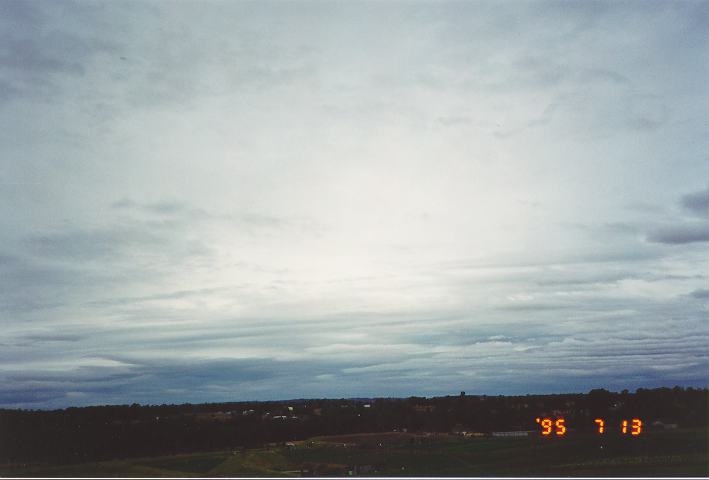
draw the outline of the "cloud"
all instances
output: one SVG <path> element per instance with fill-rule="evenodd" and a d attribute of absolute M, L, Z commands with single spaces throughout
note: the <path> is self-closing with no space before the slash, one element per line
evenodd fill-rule
<path fill-rule="evenodd" d="M 187 265 L 198 270 L 209 263 L 214 253 L 209 245 L 210 239 L 199 233 L 205 217 L 196 209 L 180 204 L 157 203 L 148 205 L 144 210 L 150 213 L 146 216 L 137 215 L 132 210 L 128 214 L 107 210 L 99 224 L 76 226 L 69 224 L 32 232 L 18 239 L 14 247 L 0 255 L 0 278 L 8 287 L 0 290 L 0 305 L 6 314 L 28 319 L 42 310 L 47 317 L 69 315 L 66 309 L 75 308 L 80 304 L 92 305 L 95 310 L 101 304 L 105 310 L 110 304 L 129 305 L 129 301 L 116 299 L 137 297 L 168 300 L 178 301 L 180 297 L 188 294 L 187 289 L 172 289 L 171 293 L 161 292 L 134 294 L 134 289 L 151 282 L 155 284 L 172 277 Z"/>
<path fill-rule="evenodd" d="M 47 6 L 36 2 L 23 2 L 11 0 L 2 3 L 0 20 L 0 71 L 4 76 L 0 91 L 0 100 L 8 100 L 20 97 L 30 97 L 41 98 L 47 101 L 55 101 L 64 80 L 76 80 L 85 76 L 89 65 L 98 54 L 115 52 L 115 46 L 112 42 L 84 33 L 76 33 L 68 30 L 47 28 L 55 19 L 51 8 L 40 8 Z M 88 20 L 91 16 L 90 9 L 70 5 L 74 16 Z M 9 92 L 14 94 L 11 98 Z"/>
<path fill-rule="evenodd" d="M 709 289 L 697 289 L 688 294 L 692 297 L 696 299 L 709 299 Z"/>
<path fill-rule="evenodd" d="M 124 198 L 111 204 L 111 209 L 115 211 L 135 215 L 137 220 L 142 215 L 183 222 L 193 227 L 203 221 L 228 222 L 238 224 L 245 230 L 257 235 L 271 232 L 277 234 L 286 231 L 316 234 L 321 235 L 326 230 L 324 226 L 310 218 L 301 216 L 282 216 L 242 211 L 218 214 L 178 201 L 138 202 L 128 198 Z"/>
<path fill-rule="evenodd" d="M 12 388 L 4 388 L 0 389 L 0 404 L 7 406 L 33 406 L 36 404 L 43 406 L 48 405 L 52 401 L 66 399 L 66 392 L 62 389 L 51 388 L 42 386 L 33 386 L 29 387 L 22 385 L 17 385 Z"/>
<path fill-rule="evenodd" d="M 564 379 L 566 391 L 587 390 L 589 385 L 620 373 L 644 384 L 674 380 L 680 373 L 690 382 L 699 382 L 701 369 L 708 365 L 704 349 L 708 334 L 692 322 L 661 322 L 677 334 L 656 334 L 648 322 L 648 312 L 639 311 L 625 319 L 596 320 L 584 331 L 572 322 L 551 324 L 547 322 L 485 325 L 467 321 L 458 330 L 424 317 L 417 319 L 410 336 L 405 329 L 387 329 L 372 317 L 341 325 L 340 333 L 361 331 L 369 334 L 349 337 L 347 342 L 327 337 L 333 334 L 322 330 L 335 319 L 307 328 L 303 322 L 267 325 L 232 323 L 210 332 L 197 324 L 185 330 L 174 325 L 167 330 L 114 327 L 114 332 L 99 335 L 109 340 L 104 349 L 110 351 L 121 345 L 125 351 L 102 359 L 78 359 L 59 370 L 15 362 L 7 364 L 3 391 L 7 399 L 39 405 L 122 403 L 130 400 L 144 403 L 235 400 L 254 398 L 266 399 L 323 396 L 368 396 L 381 394 L 410 395 L 413 383 L 427 382 L 415 392 L 428 395 L 450 393 L 450 385 L 485 385 L 485 390 L 512 393 L 521 388 L 529 392 L 544 392 L 549 378 Z M 668 368 L 661 371 L 646 368 L 646 364 L 662 364 Z M 641 317 L 645 321 L 642 331 L 630 327 Z M 256 345 L 273 345 L 272 350 L 253 350 Z M 246 358 L 219 357 L 246 354 Z M 278 360 L 285 355 L 292 355 L 288 361 Z M 325 343 L 315 341 L 320 335 Z"/>
<path fill-rule="evenodd" d="M 0 290 L 0 308 L 5 314 L 20 318 L 25 314 L 37 311 L 53 309 L 63 305 L 67 295 L 72 291 L 85 291 L 95 285 L 106 284 L 106 275 L 102 272 L 92 272 L 83 270 L 75 265 L 67 264 L 62 265 L 29 258 L 25 255 L 17 255 L 5 256 L 0 255 L 0 280 L 9 287 Z"/>
<path fill-rule="evenodd" d="M 648 233 L 646 238 L 650 242 L 674 245 L 678 245 L 705 242 L 709 241 L 709 222 L 696 219 L 689 221 L 684 221 L 659 227 Z M 680 199 L 679 203 L 682 208 L 697 217 L 707 217 L 709 214 L 709 189 L 683 195 Z"/>
<path fill-rule="evenodd" d="M 141 259 L 165 260 L 171 262 L 180 261 L 196 256 L 208 255 L 209 250 L 195 230 L 202 218 L 206 217 L 202 210 L 191 208 L 183 204 L 167 202 L 142 205 L 117 202 L 113 204 L 114 209 L 126 209 L 130 207 L 159 216 L 157 220 L 132 216 L 125 218 L 106 216 L 102 225 L 91 228 L 67 226 L 47 232 L 28 235 L 23 241 L 26 250 L 39 259 L 76 262 L 78 266 L 89 265 L 93 262 L 105 262 L 110 265 L 124 263 L 129 259 L 139 263 Z"/>
<path fill-rule="evenodd" d="M 443 394 L 463 390 L 494 394 L 587 390 L 595 386 L 627 388 L 683 382 L 706 386 L 706 305 L 701 300 L 709 258 L 699 242 L 708 239 L 706 191 L 688 192 L 685 187 L 708 175 L 703 135 L 707 122 L 705 3 L 664 3 L 650 10 L 631 3 L 459 3 L 303 4 L 304 8 L 270 4 L 111 4 L 20 2 L 0 1 L 0 243 L 0 404 L 43 408 L 76 404 L 267 399 L 290 397 Z"/>
<path fill-rule="evenodd" d="M 108 228 L 96 229 L 77 229 L 53 233 L 36 234 L 26 239 L 26 244 L 30 252 L 38 256 L 60 260 L 79 260 L 114 259 L 119 256 L 124 256 L 136 251 L 157 250 L 163 243 L 164 239 L 159 235 L 141 228 L 117 226 Z"/>
<path fill-rule="evenodd" d="M 101 362 L 116 365 L 102 367 L 82 366 L 60 370 L 37 370 L 33 372 L 0 372 L 3 384 L 0 388 L 0 404 L 38 404 L 51 405 L 69 401 L 82 404 L 121 403 L 125 401 L 122 392 L 131 391 L 135 401 L 146 403 L 196 401 L 225 401 L 251 398 L 267 386 L 266 391 L 270 399 L 292 398 L 305 392 L 294 386 L 293 379 L 297 378 L 300 385 L 318 381 L 316 377 L 337 372 L 334 368 L 310 361 L 277 362 L 267 358 L 198 360 L 173 357 L 143 359 L 122 355 L 119 360 L 101 360 Z"/>
<path fill-rule="evenodd" d="M 690 212 L 698 216 L 709 217 L 709 187 L 705 190 L 685 195 L 681 198 L 681 205 Z"/>
<path fill-rule="evenodd" d="M 212 219 L 216 217 L 203 209 L 192 206 L 184 202 L 173 200 L 166 200 L 155 202 L 140 203 L 128 198 L 124 198 L 110 204 L 112 210 L 138 216 L 145 215 L 168 220 L 178 220 L 184 222 L 188 222 L 193 225 L 199 221 Z"/>
<path fill-rule="evenodd" d="M 76 342 L 86 337 L 81 335 L 67 334 L 58 334 L 49 333 L 45 334 L 34 334 L 26 335 L 22 338 L 32 342 Z"/>
<path fill-rule="evenodd" d="M 683 224 L 665 227 L 658 229 L 648 234 L 647 238 L 650 242 L 674 245 L 678 245 L 702 242 L 709 242 L 709 224 L 705 223 L 695 223 L 693 224 Z"/>

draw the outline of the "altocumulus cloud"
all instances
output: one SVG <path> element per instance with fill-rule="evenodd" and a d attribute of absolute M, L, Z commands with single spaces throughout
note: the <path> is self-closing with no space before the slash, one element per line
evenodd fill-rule
<path fill-rule="evenodd" d="M 709 289 L 696 289 L 690 293 L 690 296 L 697 299 L 709 299 Z"/>
<path fill-rule="evenodd" d="M 709 241 L 709 219 L 691 219 L 687 221 L 679 221 L 674 224 L 661 227 L 656 229 L 647 236 L 649 241 L 667 244 L 684 244 Z M 709 189 L 691 193 L 682 196 L 680 200 L 681 207 L 692 215 L 700 217 L 706 217 L 709 212 Z"/>
<path fill-rule="evenodd" d="M 705 223 L 695 223 L 693 224 L 683 224 L 661 228 L 651 233 L 648 237 L 649 241 L 667 244 L 685 244 L 699 242 L 705 242 L 709 241 L 709 224 Z"/>
<path fill-rule="evenodd" d="M 682 206 L 688 210 L 700 216 L 709 216 L 709 188 L 705 189 L 705 190 L 685 195 L 681 199 Z"/>
<path fill-rule="evenodd" d="M 0 7 L 0 261 L 0 406 L 42 408 L 109 403 L 160 403 L 308 397 L 437 395 L 458 392 L 516 394 L 681 385 L 707 386 L 709 330 L 706 323 L 707 219 L 709 165 L 706 161 L 708 123 L 706 2 L 652 4 L 524 2 L 320 4 L 248 3 L 94 4 L 4 1 Z"/>

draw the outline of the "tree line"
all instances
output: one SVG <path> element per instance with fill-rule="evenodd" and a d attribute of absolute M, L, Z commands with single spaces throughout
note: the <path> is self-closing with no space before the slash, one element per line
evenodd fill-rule
<path fill-rule="evenodd" d="M 275 443 L 306 439 L 314 436 L 388 431 L 437 432 L 465 431 L 486 433 L 501 431 L 538 429 L 534 418 L 542 416 L 563 416 L 569 426 L 577 429 L 594 428 L 593 418 L 601 417 L 610 422 L 623 418 L 642 418 L 648 427 L 656 421 L 684 427 L 706 427 L 709 390 L 676 387 L 616 392 L 598 389 L 582 394 L 506 396 L 460 395 L 428 398 L 423 397 L 362 399 L 305 399 L 275 402 L 241 402 L 169 405 L 107 405 L 47 411 L 6 409 L 0 411 L 0 460 L 4 463 L 46 463 L 57 464 L 239 448 L 252 448 Z"/>

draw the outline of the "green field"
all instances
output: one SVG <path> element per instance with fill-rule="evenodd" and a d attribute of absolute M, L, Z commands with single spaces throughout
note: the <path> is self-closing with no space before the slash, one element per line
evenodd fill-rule
<path fill-rule="evenodd" d="M 346 476 L 352 475 L 378 476 L 709 476 L 709 459 L 706 430 L 683 430 L 670 432 L 649 432 L 637 437 L 609 436 L 601 439 L 597 436 L 571 432 L 564 438 L 464 438 L 445 435 L 430 437 L 390 433 L 321 437 L 291 445 L 241 451 L 229 451 L 107 461 L 63 466 L 0 466 L 0 476 L 95 477 L 140 477 L 301 476 L 301 473 L 322 476 Z"/>

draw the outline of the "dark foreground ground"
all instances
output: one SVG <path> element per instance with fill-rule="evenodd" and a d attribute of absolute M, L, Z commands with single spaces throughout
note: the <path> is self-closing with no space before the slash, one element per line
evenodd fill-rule
<path fill-rule="evenodd" d="M 378 433 L 317 437 L 308 440 L 264 448 L 107 461 L 63 466 L 39 465 L 0 465 L 0 476 L 95 477 L 162 477 L 277 476 L 592 476 L 709 476 L 708 429 L 683 429 L 673 431 L 644 432 L 638 437 L 615 435 L 600 436 L 589 433 L 569 431 L 564 438 L 540 437 L 537 433 L 525 438 L 464 437 L 445 434 Z"/>

